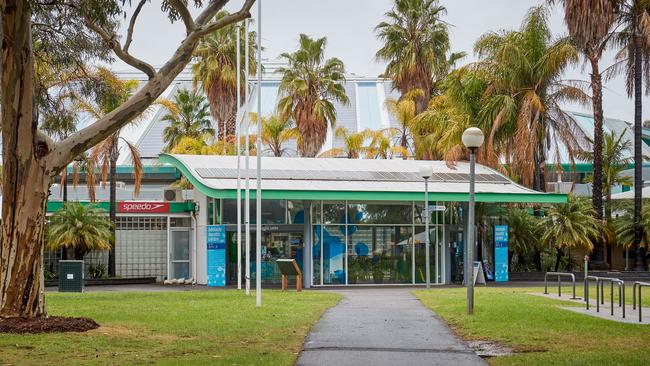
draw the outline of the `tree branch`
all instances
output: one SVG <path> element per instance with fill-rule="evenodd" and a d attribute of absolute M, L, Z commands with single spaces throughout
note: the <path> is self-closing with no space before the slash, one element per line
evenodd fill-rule
<path fill-rule="evenodd" d="M 112 49 L 116 56 L 126 63 L 143 72 L 151 79 L 156 75 L 155 69 L 148 63 L 133 56 L 121 48 L 120 44 L 115 35 L 111 35 L 105 30 L 96 24 L 86 16 L 86 26 L 99 35 L 109 46 Z"/>
<path fill-rule="evenodd" d="M 180 0 L 170 0 L 170 4 L 179 14 L 182 20 L 185 25 L 187 34 L 191 33 L 195 27 L 194 21 L 191 15 L 188 10 L 187 6 Z"/>
<path fill-rule="evenodd" d="M 228 0 L 217 0 L 211 2 L 209 6 L 198 16 L 194 22 L 197 26 L 185 38 L 168 61 L 162 66 L 158 72 L 153 71 L 153 67 L 131 56 L 120 48 L 118 42 L 105 31 L 87 19 L 88 26 L 108 42 L 118 57 L 127 57 L 132 63 L 141 62 L 152 69 L 149 81 L 124 103 L 92 124 L 78 131 L 54 146 L 51 152 L 45 159 L 50 175 L 56 175 L 76 157 L 117 131 L 145 111 L 169 86 L 191 60 L 193 56 L 193 52 L 202 36 L 217 29 L 250 17 L 250 9 L 256 0 L 247 0 L 239 11 L 212 23 L 208 23 L 225 4 Z"/>
<path fill-rule="evenodd" d="M 146 2 L 148 0 L 141 0 L 135 9 L 135 10 L 130 20 L 129 26 L 127 32 L 127 37 L 125 43 L 123 47 L 123 51 L 128 53 L 128 50 L 132 41 L 132 35 L 133 33 L 136 20 L 142 8 Z"/>
<path fill-rule="evenodd" d="M 247 0 L 243 6 L 242 5 L 242 10 L 246 8 L 246 13 L 243 15 L 241 10 L 239 12 L 230 14 L 218 20 L 206 24 L 197 28 L 197 34 L 201 37 L 225 26 L 235 23 L 244 19 L 250 16 L 249 10 L 255 2 L 255 0 Z"/>

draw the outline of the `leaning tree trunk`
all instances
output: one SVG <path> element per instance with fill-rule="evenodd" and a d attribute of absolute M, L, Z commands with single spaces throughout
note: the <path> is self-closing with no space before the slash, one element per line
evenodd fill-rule
<path fill-rule="evenodd" d="M 642 40 L 638 33 L 635 37 L 634 60 L 634 65 L 635 69 L 634 80 L 635 116 L 634 123 L 634 188 L 635 192 L 634 197 L 634 247 L 636 251 L 635 262 L 635 271 L 645 271 L 644 260 L 645 256 L 640 245 L 642 237 L 642 226 L 641 222 L 643 181 L 642 176 L 642 167 L 643 159 L 641 145 L 643 143 L 642 138 L 642 49 Z"/>
<path fill-rule="evenodd" d="M 117 221 L 116 218 L 116 187 L 117 179 L 116 174 L 116 169 L 118 154 L 118 142 L 116 137 L 115 137 L 111 146 L 109 174 L 110 185 L 109 198 L 109 218 L 112 224 L 111 248 L 109 252 L 108 263 L 108 273 L 110 277 L 115 277 L 116 270 L 115 259 L 115 229 Z"/>
<path fill-rule="evenodd" d="M 34 118 L 33 96 L 34 92 L 32 44 L 30 24 L 31 12 L 27 1 L 8 1 L 3 16 L 3 33 L 7 39 L 11 39 L 12 45 L 3 47 L 2 54 L 2 118 L 3 164 L 2 241 L 0 247 L 0 317 L 36 317 L 44 314 L 43 285 L 44 281 L 42 265 L 45 207 L 49 186 L 49 177 L 44 157 L 49 151 L 49 140 L 37 131 L 37 122 Z"/>
<path fill-rule="evenodd" d="M 592 55 L 589 58 L 592 69 L 591 75 L 592 99 L 594 122 L 593 165 L 592 200 L 592 204 L 598 227 L 598 234 L 594 241 L 594 246 L 592 264 L 595 268 L 604 269 L 605 265 L 604 258 L 604 244 L 602 238 L 603 228 L 602 215 L 603 209 L 602 190 L 603 186 L 602 171 L 603 118 L 602 97 L 602 82 L 601 75 L 599 71 L 598 58 Z"/>

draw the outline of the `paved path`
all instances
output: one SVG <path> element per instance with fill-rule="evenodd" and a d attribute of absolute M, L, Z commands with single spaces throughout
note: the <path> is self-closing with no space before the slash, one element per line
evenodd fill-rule
<path fill-rule="evenodd" d="M 571 311 L 600 318 L 624 323 L 646 325 L 650 324 L 650 308 L 646 304 L 642 308 L 642 321 L 639 323 L 639 308 L 633 309 L 632 305 L 625 305 L 626 318 L 622 318 L 622 307 L 619 307 L 616 300 L 612 309 L 610 301 L 601 302 L 600 308 L 597 307 L 595 298 L 590 300 L 590 308 L 586 309 L 585 303 L 582 298 L 575 299 L 571 299 L 571 292 L 564 294 L 560 297 L 556 294 L 531 293 L 531 295 L 546 297 L 546 298 L 571 302 L 577 305 L 572 307 L 564 306 L 561 308 Z M 605 290 L 605 298 L 608 299 L 610 298 L 609 290 L 606 285 Z M 628 288 L 627 296 L 631 296 L 632 291 Z"/>
<path fill-rule="evenodd" d="M 484 361 L 479 357 L 461 341 L 454 337 L 446 325 L 410 293 L 411 289 L 381 289 L 349 289 L 337 291 L 346 297 L 335 307 L 327 311 L 308 336 L 297 364 L 301 366 L 323 366 L 370 365 L 374 366 L 393 365 L 485 365 Z"/>

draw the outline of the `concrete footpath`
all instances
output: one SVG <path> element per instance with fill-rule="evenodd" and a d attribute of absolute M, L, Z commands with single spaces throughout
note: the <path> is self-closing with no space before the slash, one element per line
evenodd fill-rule
<path fill-rule="evenodd" d="M 328 310 L 314 327 L 306 340 L 296 365 L 306 366 L 327 365 L 339 366 L 354 365 L 370 365 L 374 366 L 393 365 L 487 365 L 466 344 L 454 336 L 446 325 L 409 292 L 413 289 L 405 288 L 378 288 L 376 289 L 353 289 L 337 290 L 345 297 L 337 306 Z"/>

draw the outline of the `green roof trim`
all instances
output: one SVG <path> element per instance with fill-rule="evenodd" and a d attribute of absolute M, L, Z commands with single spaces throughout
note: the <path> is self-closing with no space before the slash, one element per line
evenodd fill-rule
<path fill-rule="evenodd" d="M 176 167 L 169 165 L 157 165 L 153 166 L 147 165 L 143 167 L 145 175 L 154 174 L 170 174 L 174 175 L 177 179 L 180 178 L 180 174 Z M 133 165 L 117 165 L 116 170 L 117 174 L 133 174 L 134 170 Z M 67 166 L 68 174 L 72 174 L 73 170 L 72 166 Z"/>
<path fill-rule="evenodd" d="M 262 199 L 293 199 L 316 200 L 352 200 L 375 201 L 424 201 L 424 192 L 382 192 L 360 191 L 330 191 L 284 190 L 262 190 Z M 567 201 L 567 196 L 563 194 L 539 193 L 513 194 L 497 193 L 476 193 L 476 202 L 536 203 L 563 203 Z M 175 165 L 194 187 L 207 196 L 214 198 L 223 198 L 232 199 L 236 198 L 236 190 L 218 190 L 207 186 L 198 180 L 181 161 L 168 154 L 160 154 L 159 161 Z M 429 201 L 467 202 L 469 198 L 468 193 L 445 193 L 429 192 Z M 255 190 L 250 190 L 251 198 L 256 198 Z"/>

